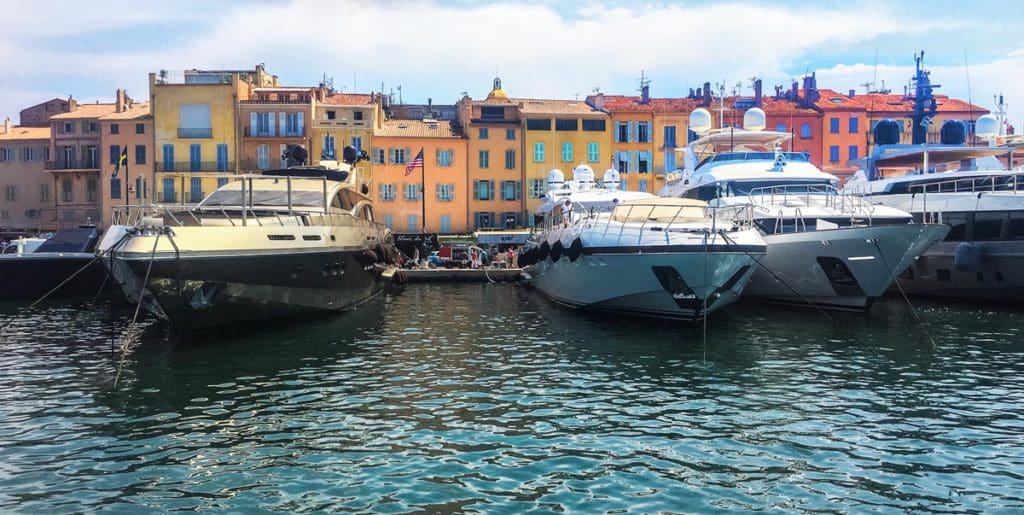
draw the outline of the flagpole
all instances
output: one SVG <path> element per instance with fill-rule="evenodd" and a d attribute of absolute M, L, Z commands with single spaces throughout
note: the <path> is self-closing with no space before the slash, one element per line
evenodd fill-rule
<path fill-rule="evenodd" d="M 421 163 L 421 221 L 421 233 L 425 234 L 426 221 L 425 210 L 426 204 L 425 181 L 425 166 L 426 158 L 423 154 L 423 150 L 422 147 L 420 152 L 422 156 Z"/>
<path fill-rule="evenodd" d="M 127 218 L 128 214 L 127 209 L 129 205 L 129 167 L 127 153 L 127 144 L 126 144 L 122 154 L 125 156 L 124 163 L 124 179 L 125 183 L 124 186 L 123 191 L 125 195 L 125 203 L 126 211 L 125 215 Z"/>

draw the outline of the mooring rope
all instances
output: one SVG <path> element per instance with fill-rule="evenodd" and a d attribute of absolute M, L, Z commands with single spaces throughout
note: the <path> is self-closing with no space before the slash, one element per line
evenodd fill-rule
<path fill-rule="evenodd" d="M 898 276 L 893 280 L 912 313 L 918 324 L 931 344 L 932 348 L 936 348 L 936 344 L 929 331 L 927 325 L 920 316 L 901 285 Z M 878 244 L 877 238 L 870 238 L 877 251 L 879 256 L 885 265 L 890 275 L 895 272 L 888 263 Z"/>
<path fill-rule="evenodd" d="M 128 352 L 138 338 L 137 328 L 136 324 L 144 298 L 146 289 L 146 285 L 150 276 L 158 244 L 163 231 L 159 231 L 156 235 L 144 278 L 140 285 L 139 294 L 137 303 L 134 314 L 131 321 L 122 334 L 121 357 L 119 361 L 114 381 L 114 387 L 117 386 Z"/>

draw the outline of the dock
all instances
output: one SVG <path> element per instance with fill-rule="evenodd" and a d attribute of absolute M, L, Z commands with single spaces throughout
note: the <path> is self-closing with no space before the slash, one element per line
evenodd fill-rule
<path fill-rule="evenodd" d="M 404 270 L 409 283 L 431 283 L 454 282 L 515 282 L 521 277 L 522 268 L 490 268 L 470 269 L 454 268 L 450 269 L 444 268 L 429 269 L 419 268 L 417 269 Z"/>

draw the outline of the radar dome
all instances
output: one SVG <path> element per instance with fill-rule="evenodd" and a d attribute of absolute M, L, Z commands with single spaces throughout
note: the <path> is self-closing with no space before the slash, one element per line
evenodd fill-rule
<path fill-rule="evenodd" d="M 547 176 L 547 182 L 548 190 L 557 190 L 564 189 L 565 183 L 565 178 L 564 174 L 561 170 L 557 169 L 552 169 Z"/>
<path fill-rule="evenodd" d="M 587 165 L 583 164 L 576 167 L 573 171 L 573 179 L 577 184 L 580 189 L 589 189 L 594 187 L 595 183 L 595 175 L 593 169 Z"/>
<path fill-rule="evenodd" d="M 710 112 L 707 109 L 699 108 L 690 113 L 689 120 L 689 130 L 690 130 L 698 134 L 706 134 L 712 128 L 712 117 Z"/>
<path fill-rule="evenodd" d="M 750 131 L 762 131 L 766 126 L 766 114 L 762 109 L 755 107 L 747 110 L 743 119 L 743 128 Z"/>
<path fill-rule="evenodd" d="M 1000 132 L 998 119 L 994 116 L 990 115 L 983 115 L 976 120 L 975 131 L 976 135 L 981 138 L 992 138 L 999 135 Z"/>
<path fill-rule="evenodd" d="M 959 120 L 947 120 L 942 125 L 940 129 L 940 143 L 947 145 L 962 145 L 966 142 L 967 129 L 965 124 Z"/>
<path fill-rule="evenodd" d="M 613 169 L 609 169 L 604 172 L 602 184 L 605 189 L 614 190 L 619 189 L 620 185 L 620 174 L 617 170 Z"/>
<path fill-rule="evenodd" d="M 899 144 L 901 123 L 891 119 L 883 119 L 876 124 L 874 131 L 874 141 L 876 145 L 884 145 Z"/>

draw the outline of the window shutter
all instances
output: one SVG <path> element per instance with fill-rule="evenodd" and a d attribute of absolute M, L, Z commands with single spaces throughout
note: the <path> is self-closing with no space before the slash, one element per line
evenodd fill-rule
<path fill-rule="evenodd" d="M 253 112 L 250 115 L 250 136 L 256 136 L 258 131 L 257 128 L 257 113 Z"/>
<path fill-rule="evenodd" d="M 617 122 L 615 123 L 614 132 L 614 141 L 616 142 L 620 142 L 620 127 L 622 122 Z"/>
<path fill-rule="evenodd" d="M 488 195 L 488 199 L 492 199 L 496 198 L 495 187 L 495 181 L 488 181 L 488 189 L 489 187 Z"/>
<path fill-rule="evenodd" d="M 473 183 L 473 198 L 476 200 L 480 200 L 479 189 L 479 180 L 474 180 Z"/>
<path fill-rule="evenodd" d="M 520 181 L 515 181 L 515 200 L 521 200 L 522 196 L 522 182 Z"/>
<path fill-rule="evenodd" d="M 276 136 L 275 128 L 276 126 L 275 115 L 276 114 L 272 112 L 268 114 L 269 122 L 269 136 Z"/>
<path fill-rule="evenodd" d="M 296 135 L 300 136 L 304 135 L 304 113 L 299 112 L 297 116 L 297 120 Z"/>

